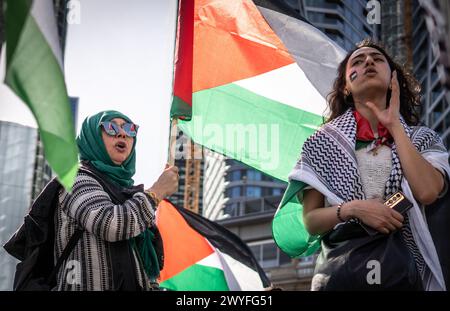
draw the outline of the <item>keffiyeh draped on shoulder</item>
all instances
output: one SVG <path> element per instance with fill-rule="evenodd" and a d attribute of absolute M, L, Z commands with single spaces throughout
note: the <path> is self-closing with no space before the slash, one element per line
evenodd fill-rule
<path fill-rule="evenodd" d="M 343 202 L 357 199 L 366 200 L 362 185 L 355 153 L 356 135 L 356 121 L 350 108 L 343 115 L 324 125 L 320 129 L 307 139 L 303 146 L 300 159 L 289 176 L 290 183 L 297 184 L 297 189 L 302 199 L 302 188 L 308 185 L 322 193 L 333 206 Z M 386 197 L 400 189 L 415 206 L 408 213 L 409 223 L 413 241 L 417 245 L 419 261 L 423 260 L 430 272 L 424 280 L 425 288 L 437 290 L 445 289 L 442 273 L 433 242 L 419 205 L 414 198 L 407 181 L 403 174 L 395 143 L 392 147 L 392 168 L 390 176 L 386 182 L 384 193 Z M 450 177 L 450 168 L 448 162 L 448 153 L 439 136 L 429 128 L 420 126 L 409 127 L 401 117 L 401 122 L 407 134 L 416 148 L 426 160 L 445 175 Z M 274 237 L 277 230 L 274 225 Z M 277 214 L 283 206 L 282 204 Z"/>

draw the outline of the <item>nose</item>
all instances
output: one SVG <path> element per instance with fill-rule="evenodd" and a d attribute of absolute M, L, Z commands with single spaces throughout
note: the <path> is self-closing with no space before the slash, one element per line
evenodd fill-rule
<path fill-rule="evenodd" d="M 371 55 L 367 55 L 366 59 L 365 60 L 365 67 L 369 66 L 370 65 L 374 65 L 374 60 L 372 56 Z"/>
<path fill-rule="evenodd" d="M 119 132 L 116 136 L 116 137 L 121 138 L 125 138 L 127 136 L 123 128 L 121 127 L 119 127 Z"/>

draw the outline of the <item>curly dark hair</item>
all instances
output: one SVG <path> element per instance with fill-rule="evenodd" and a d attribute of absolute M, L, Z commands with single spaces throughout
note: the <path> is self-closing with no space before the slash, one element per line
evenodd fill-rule
<path fill-rule="evenodd" d="M 408 125 L 416 125 L 419 123 L 421 110 L 420 99 L 420 95 L 421 87 L 419 83 L 409 71 L 403 66 L 397 63 L 390 57 L 382 46 L 371 39 L 366 39 L 357 44 L 355 48 L 348 53 L 342 62 L 338 65 L 338 74 L 333 85 L 333 90 L 327 95 L 328 108 L 331 112 L 329 118 L 324 120 L 327 123 L 338 117 L 350 108 L 354 108 L 354 102 L 351 94 L 345 98 L 344 91 L 346 79 L 345 75 L 347 63 L 351 55 L 360 48 L 365 47 L 369 47 L 374 48 L 381 52 L 386 58 L 389 64 L 391 71 L 396 71 L 400 89 L 400 113 L 403 117 Z M 387 100 L 388 105 L 391 93 L 388 89 Z"/>

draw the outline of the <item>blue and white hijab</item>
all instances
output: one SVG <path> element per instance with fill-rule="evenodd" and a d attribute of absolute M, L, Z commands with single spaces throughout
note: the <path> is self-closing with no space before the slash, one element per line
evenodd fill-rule
<path fill-rule="evenodd" d="M 303 182 L 322 193 L 330 204 L 337 205 L 344 202 L 358 199 L 362 200 L 366 199 L 363 189 L 359 172 L 355 150 L 356 138 L 356 121 L 350 108 L 344 114 L 324 125 L 305 141 L 300 159 L 289 176 L 289 180 L 295 180 Z M 391 148 L 392 156 L 392 167 L 390 176 L 386 182 L 385 189 L 385 198 L 399 190 L 415 205 L 408 211 L 402 231 L 405 240 L 415 259 L 426 290 L 446 290 L 445 284 L 437 253 L 423 213 L 423 207 L 414 198 L 408 182 L 404 176 L 398 155 L 395 141 Z M 450 176 L 450 167 L 448 161 L 448 153 L 440 137 L 431 129 L 421 126 L 409 127 L 401 116 L 401 122 L 409 138 L 422 156 L 441 172 Z"/>

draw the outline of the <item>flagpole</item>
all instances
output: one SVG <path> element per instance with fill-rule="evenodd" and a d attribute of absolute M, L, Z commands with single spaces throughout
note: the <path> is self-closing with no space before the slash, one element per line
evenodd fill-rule
<path fill-rule="evenodd" d="M 177 130 L 178 118 L 174 117 L 171 121 L 170 137 L 169 146 L 169 155 L 168 164 L 172 167 L 175 163 L 176 142 L 177 134 Z"/>

